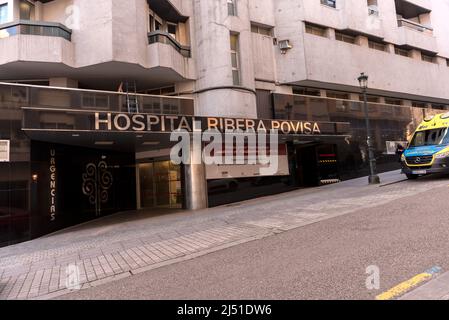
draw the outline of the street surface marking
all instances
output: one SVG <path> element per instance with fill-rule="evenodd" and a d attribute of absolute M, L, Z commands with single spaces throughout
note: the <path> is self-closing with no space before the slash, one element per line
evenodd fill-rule
<path fill-rule="evenodd" d="M 376 300 L 391 300 L 404 294 L 423 283 L 429 280 L 442 271 L 441 267 L 434 267 L 420 274 L 419 274 L 412 278 L 408 280 L 377 296 L 376 295 Z"/>

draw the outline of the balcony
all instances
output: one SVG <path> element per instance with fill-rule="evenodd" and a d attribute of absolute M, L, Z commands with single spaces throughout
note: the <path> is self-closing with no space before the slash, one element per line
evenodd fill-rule
<path fill-rule="evenodd" d="M 155 69 L 164 68 L 171 71 L 166 74 L 172 74 L 173 70 L 177 75 L 177 77 L 181 76 L 181 79 L 195 79 L 195 68 L 193 59 L 191 59 L 191 50 L 189 46 L 182 45 L 167 33 L 159 31 L 148 33 L 148 38 L 149 42 L 147 59 L 148 63 L 147 68 L 153 68 Z"/>
<path fill-rule="evenodd" d="M 150 7 L 152 9 L 163 19 L 167 21 L 176 22 L 184 22 L 189 18 L 183 13 L 182 2 L 179 0 L 147 0 Z"/>
<path fill-rule="evenodd" d="M 430 35 L 434 34 L 433 33 L 433 28 L 429 26 L 423 25 L 419 23 L 417 23 L 413 21 L 401 18 L 399 18 L 398 21 L 398 27 L 404 27 L 417 31 L 429 34 Z"/>
<path fill-rule="evenodd" d="M 356 78 L 361 69 L 370 75 L 370 87 L 383 92 L 393 92 L 420 97 L 416 100 L 425 100 L 429 97 L 444 99 L 449 99 L 448 91 L 444 84 L 449 80 L 449 68 L 441 68 L 437 63 L 431 63 L 369 48 L 339 41 L 333 41 L 323 37 L 305 34 L 304 39 L 304 44 L 307 54 L 304 65 L 294 64 L 290 61 L 280 62 L 279 67 L 286 71 L 280 75 L 280 81 L 304 86 L 315 87 L 324 83 L 332 83 L 329 89 L 338 90 L 354 90 L 354 86 L 358 85 Z M 332 60 L 321 52 L 332 52 Z M 421 36 L 420 32 L 408 30 Z M 303 70 L 307 71 L 306 75 Z"/>
<path fill-rule="evenodd" d="M 182 45 L 169 34 L 165 32 L 160 31 L 156 31 L 148 34 L 149 44 L 160 43 L 167 44 L 171 46 L 184 57 L 189 58 L 191 57 L 191 50 L 189 46 L 186 46 Z"/>
<path fill-rule="evenodd" d="M 433 28 L 407 19 L 400 18 L 398 19 L 399 35 L 398 44 L 404 46 L 414 48 L 418 48 L 429 52 L 438 53 L 438 48 L 436 39 L 433 34 Z"/>
<path fill-rule="evenodd" d="M 0 26 L 0 65 L 10 64 L 2 68 L 3 79 L 11 79 L 18 76 L 19 71 L 18 67 L 11 63 L 23 64 L 24 63 L 33 63 L 36 70 L 40 68 L 35 63 L 45 62 L 71 66 L 74 66 L 74 49 L 71 40 L 72 31 L 63 25 L 58 23 L 37 21 L 28 21 L 21 20 L 1 25 Z M 20 70 L 26 73 L 31 70 L 33 66 L 28 65 Z"/>
<path fill-rule="evenodd" d="M 33 35 L 40 36 L 59 37 L 71 42 L 71 37 L 72 31 L 60 23 L 46 22 L 36 21 L 20 20 L 18 21 L 0 25 L 0 39 L 9 37 L 17 35 Z"/>

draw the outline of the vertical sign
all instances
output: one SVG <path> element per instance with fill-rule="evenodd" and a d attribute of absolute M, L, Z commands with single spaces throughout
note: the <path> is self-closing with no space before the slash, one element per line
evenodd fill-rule
<path fill-rule="evenodd" d="M 10 160 L 10 141 L 8 140 L 0 140 L 0 162 L 9 162 Z"/>
<path fill-rule="evenodd" d="M 56 220 L 56 181 L 57 176 L 56 167 L 56 153 L 55 149 L 50 149 L 50 161 L 49 172 L 50 182 L 49 180 L 50 188 L 50 207 L 49 205 L 50 221 L 53 221 L 52 222 Z"/>

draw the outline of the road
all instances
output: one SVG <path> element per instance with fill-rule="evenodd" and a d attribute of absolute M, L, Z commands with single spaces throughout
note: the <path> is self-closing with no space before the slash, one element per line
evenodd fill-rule
<path fill-rule="evenodd" d="M 60 297 L 60 299 L 373 299 L 382 292 L 434 266 L 442 267 L 444 271 L 449 271 L 449 209 L 447 203 L 449 182 L 430 185 L 434 179 L 424 179 L 416 182 L 402 181 L 399 186 L 406 188 L 412 183 L 429 184 L 429 189 L 424 189 L 419 194 L 361 209 L 351 213 L 309 225 L 276 235 L 223 250 L 190 260 L 167 266 L 103 285 Z M 366 269 L 370 266 L 378 266 L 380 271 L 380 290 L 370 290 L 366 289 Z M 448 178 L 435 178 L 445 182 Z"/>

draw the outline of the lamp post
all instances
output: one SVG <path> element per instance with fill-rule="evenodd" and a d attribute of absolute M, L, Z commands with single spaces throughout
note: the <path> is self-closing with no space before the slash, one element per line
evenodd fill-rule
<path fill-rule="evenodd" d="M 363 93 L 364 103 L 365 122 L 366 122 L 367 137 L 368 153 L 370 168 L 369 184 L 380 184 L 380 179 L 376 172 L 376 161 L 374 153 L 373 139 L 371 134 L 372 134 L 370 126 L 370 122 L 368 109 L 367 96 L 368 81 L 368 77 L 365 73 L 361 73 L 358 79 L 361 88 Z"/>

